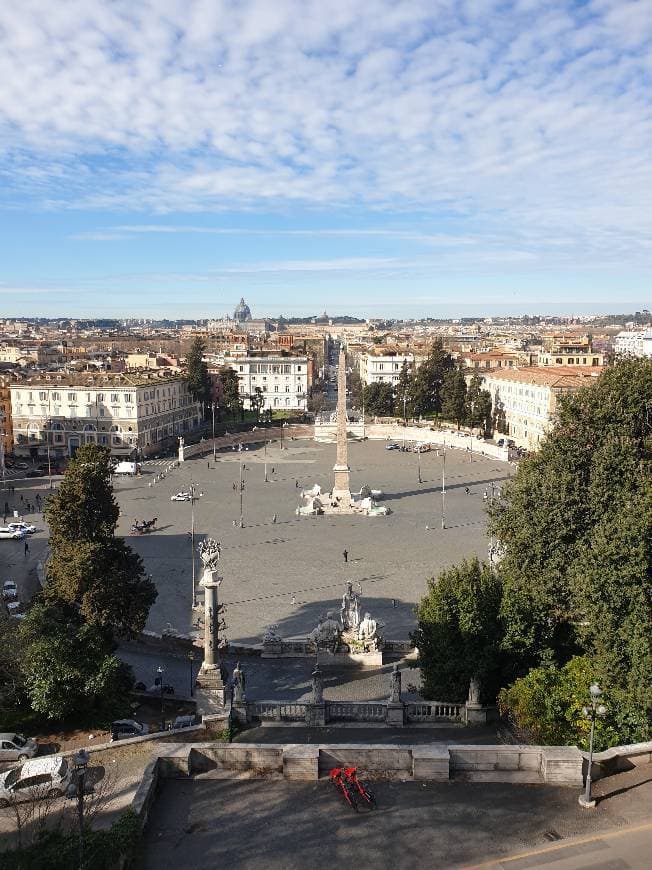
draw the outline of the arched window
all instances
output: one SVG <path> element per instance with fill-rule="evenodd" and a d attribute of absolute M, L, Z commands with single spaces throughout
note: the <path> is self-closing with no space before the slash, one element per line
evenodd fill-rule
<path fill-rule="evenodd" d="M 92 424 L 86 424 L 83 429 L 84 437 L 84 444 L 91 444 L 96 443 L 97 432 L 96 427 Z"/>
<path fill-rule="evenodd" d="M 123 443 L 122 434 L 122 429 L 119 425 L 114 425 L 110 427 L 111 437 L 111 442 L 112 446 L 119 446 Z"/>
<path fill-rule="evenodd" d="M 38 424 L 30 423 L 27 428 L 28 434 L 28 442 L 34 442 L 40 440 L 40 430 Z"/>

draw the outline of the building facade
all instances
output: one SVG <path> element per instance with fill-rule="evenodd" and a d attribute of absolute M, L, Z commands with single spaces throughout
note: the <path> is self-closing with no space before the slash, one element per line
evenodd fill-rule
<path fill-rule="evenodd" d="M 622 331 L 614 338 L 614 350 L 617 356 L 621 356 L 652 357 L 652 327 L 651 329 L 632 331 Z"/>
<path fill-rule="evenodd" d="M 414 354 L 406 352 L 380 354 L 365 353 L 359 354 L 358 361 L 361 382 L 365 385 L 376 383 L 388 383 L 395 386 L 398 382 L 404 362 L 410 367 L 414 367 L 415 359 Z"/>
<path fill-rule="evenodd" d="M 256 394 L 256 389 L 260 389 L 264 403 L 261 409 L 284 410 L 296 410 L 305 411 L 307 407 L 307 397 L 309 384 L 307 356 L 267 356 L 224 357 L 224 364 L 234 370 L 238 377 L 240 394 L 245 410 L 251 410 L 251 396 Z"/>
<path fill-rule="evenodd" d="M 85 372 L 78 375 L 49 373 L 10 386 L 13 429 L 14 453 L 19 456 L 54 459 L 70 456 L 83 444 L 95 443 L 109 447 L 116 457 L 145 457 L 177 443 L 179 437 L 197 428 L 201 422 L 201 408 L 189 393 L 185 379 L 153 373 L 135 373 L 131 375 L 91 374 Z"/>
<path fill-rule="evenodd" d="M 554 422 L 559 397 L 575 392 L 582 387 L 592 383 L 600 372 L 591 369 L 565 368 L 526 367 L 521 369 L 495 370 L 482 375 L 483 387 L 489 391 L 498 432 L 514 440 L 516 444 L 529 450 L 536 450 Z"/>

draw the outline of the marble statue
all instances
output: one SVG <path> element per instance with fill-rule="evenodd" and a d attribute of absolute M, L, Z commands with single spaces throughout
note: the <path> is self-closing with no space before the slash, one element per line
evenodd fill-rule
<path fill-rule="evenodd" d="M 353 592 L 353 586 L 352 582 L 348 581 L 346 591 L 342 598 L 342 603 L 340 609 L 340 618 L 343 629 L 348 630 L 357 631 L 360 624 L 360 597 L 357 593 Z"/>
<path fill-rule="evenodd" d="M 277 633 L 278 625 L 272 623 L 267 629 L 263 637 L 263 643 L 266 644 L 280 643 L 282 640 L 281 636 Z"/>
<path fill-rule="evenodd" d="M 389 704 L 397 704 L 401 702 L 401 681 L 402 677 L 398 663 L 394 663 L 390 678 L 390 689 Z"/>
<path fill-rule="evenodd" d="M 480 705 L 480 685 L 479 681 L 476 677 L 472 677 L 470 681 L 469 691 L 468 698 L 468 703 L 472 705 Z"/>
<path fill-rule="evenodd" d="M 321 616 L 318 623 L 317 627 L 310 633 L 309 638 L 316 644 L 317 648 L 325 648 L 335 653 L 339 645 L 341 630 L 340 624 L 334 617 L 334 611 L 329 611 L 325 617 Z"/>
<path fill-rule="evenodd" d="M 240 662 L 237 662 L 236 667 L 233 672 L 233 704 L 239 705 L 245 702 L 245 685 L 246 679 L 244 671 L 240 668 Z"/>
<path fill-rule="evenodd" d="M 314 670 L 312 673 L 312 704 L 319 704 L 323 703 L 323 676 L 318 664 L 317 663 Z"/>
<path fill-rule="evenodd" d="M 199 554 L 205 569 L 209 571 L 216 571 L 218 568 L 218 564 L 221 554 L 221 547 L 220 543 L 211 538 L 207 538 L 198 545 Z"/>
<path fill-rule="evenodd" d="M 367 612 L 359 626 L 358 633 L 358 639 L 364 643 L 365 649 L 370 648 L 376 648 L 378 628 L 377 622 L 371 617 L 370 613 Z"/>

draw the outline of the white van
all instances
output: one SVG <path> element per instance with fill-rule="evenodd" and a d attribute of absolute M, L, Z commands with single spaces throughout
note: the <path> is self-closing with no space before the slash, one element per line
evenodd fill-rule
<path fill-rule="evenodd" d="M 31 760 L 26 762 L 21 766 L 0 775 L 0 807 L 10 805 L 11 803 L 57 797 L 64 795 L 72 781 L 72 772 L 65 757 L 55 755 Z"/>

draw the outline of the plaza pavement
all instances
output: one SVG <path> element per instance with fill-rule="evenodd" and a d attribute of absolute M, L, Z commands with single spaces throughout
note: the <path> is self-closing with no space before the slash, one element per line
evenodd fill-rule
<path fill-rule="evenodd" d="M 147 870 L 173 868 L 211 868 L 228 865 L 244 870 L 297 870 L 353 866 L 378 870 L 422 867 L 438 869 L 479 866 L 519 869 L 544 866 L 553 870 L 640 870 L 648 866 L 652 837 L 650 810 L 652 784 L 649 766 L 597 783 L 604 798 L 592 812 L 579 808 L 576 789 L 546 786 L 482 783 L 373 782 L 379 809 L 353 813 L 327 781 L 304 783 L 253 780 L 231 781 L 211 779 L 209 773 L 191 780 L 168 780 L 163 782 L 146 830 L 139 866 Z"/>
<path fill-rule="evenodd" d="M 169 625 L 182 633 L 191 632 L 198 613 L 191 614 L 191 547 L 188 535 L 191 524 L 191 504 L 171 502 L 169 497 L 194 482 L 203 494 L 195 506 L 195 536 L 211 535 L 222 543 L 220 599 L 228 605 L 226 637 L 232 642 L 258 643 L 268 625 L 275 624 L 283 637 L 302 636 L 314 627 L 321 612 L 338 608 L 347 579 L 363 587 L 363 608 L 386 624 L 385 637 L 406 640 L 415 623 L 414 608 L 426 590 L 427 579 L 446 566 L 473 555 L 487 558 L 483 493 L 494 482 L 498 487 L 509 477 L 512 467 L 497 461 L 450 449 L 446 452 L 446 530 L 441 529 L 441 488 L 442 458 L 434 451 L 420 455 L 422 483 L 417 482 L 417 455 L 385 450 L 385 442 L 349 443 L 352 490 L 366 483 L 385 492 L 384 502 L 394 511 L 389 517 L 368 518 L 359 516 L 296 518 L 300 490 L 315 483 L 330 488 L 336 445 L 287 440 L 282 452 L 277 442 L 266 450 L 269 483 L 264 483 L 264 446 L 241 453 L 221 451 L 215 464 L 211 457 L 191 459 L 156 483 L 152 483 L 162 467 L 145 464 L 143 476 L 116 480 L 115 490 L 122 510 L 118 532 L 128 536 L 132 521 L 158 517 L 158 532 L 129 538 L 129 542 L 142 556 L 160 594 L 150 613 L 148 628 L 160 632 Z M 240 509 L 238 485 L 241 457 L 244 463 L 244 528 L 238 528 Z M 196 579 L 200 578 L 202 568 L 197 558 Z M 350 560 L 345 565 L 342 550 L 348 550 Z"/>

